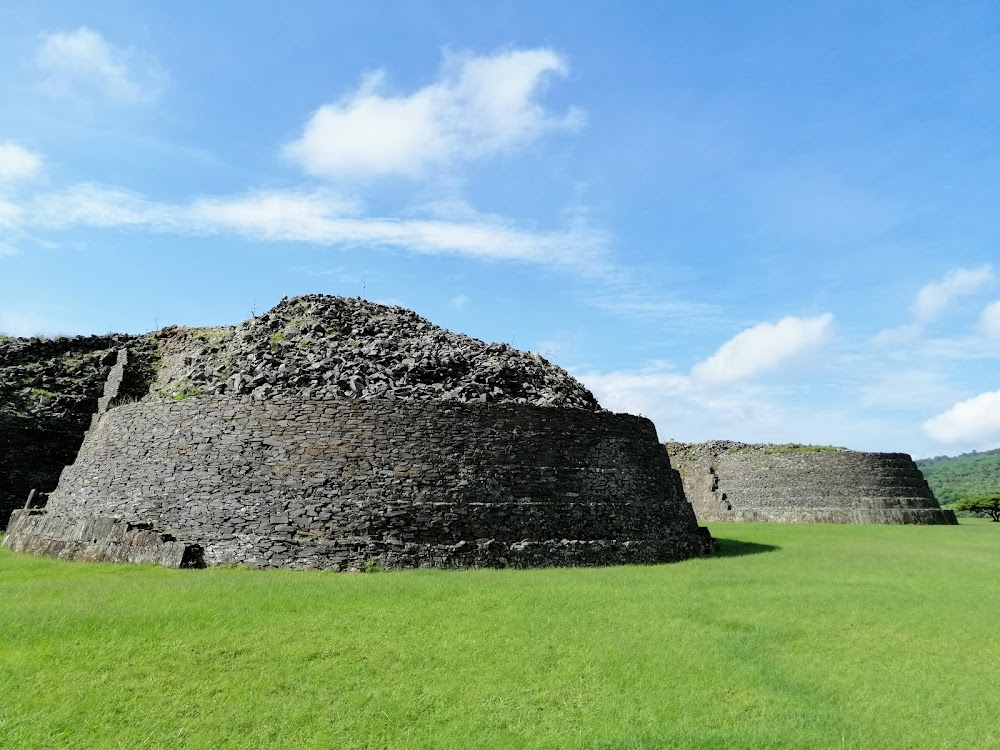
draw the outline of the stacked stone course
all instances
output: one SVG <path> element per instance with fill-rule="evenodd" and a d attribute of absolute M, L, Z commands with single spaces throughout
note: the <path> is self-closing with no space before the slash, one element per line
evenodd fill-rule
<path fill-rule="evenodd" d="M 808 446 L 781 446 L 714 441 L 700 444 L 668 443 L 666 447 L 672 464 L 680 473 L 686 497 L 694 508 L 700 522 L 733 521 L 754 521 L 823 523 L 957 524 L 953 511 L 940 508 L 921 472 L 909 455 L 900 453 L 871 453 L 837 449 L 812 449 Z"/>
<path fill-rule="evenodd" d="M 23 509 L 15 511 L 5 543 L 16 551 L 34 553 L 67 560 L 91 562 L 118 562 L 158 564 L 167 567 L 192 567 L 200 564 L 201 551 L 198 546 L 178 542 L 168 535 L 150 531 L 148 524 L 132 524 L 101 516 L 66 516 L 34 510 Z"/>
<path fill-rule="evenodd" d="M 689 505 L 676 495 L 669 463 L 648 420 L 628 415 L 526 406 L 364 401 L 311 401 L 282 397 L 264 401 L 250 397 L 206 396 L 175 402 L 126 404 L 108 412 L 88 436 L 75 464 L 66 469 L 48 512 L 69 519 L 105 517 L 132 524 L 143 524 L 179 542 L 201 547 L 204 563 L 343 570 L 374 564 L 391 568 L 416 567 L 582 565 L 671 561 L 709 552 L 712 541 L 697 525 Z M 20 547 L 30 520 L 10 535 Z"/>

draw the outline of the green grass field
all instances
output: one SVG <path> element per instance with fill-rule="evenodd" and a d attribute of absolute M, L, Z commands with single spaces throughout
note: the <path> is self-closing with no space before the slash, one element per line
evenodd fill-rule
<path fill-rule="evenodd" d="M 520 571 L 425 571 L 355 574 L 197 570 L 63 563 L 0 551 L 0 749 L 61 748 L 600 748 L 1000 748 L 1000 524 L 972 521 L 957 527 L 827 526 L 721 524 L 710 527 L 721 543 L 721 556 L 664 566 Z"/>

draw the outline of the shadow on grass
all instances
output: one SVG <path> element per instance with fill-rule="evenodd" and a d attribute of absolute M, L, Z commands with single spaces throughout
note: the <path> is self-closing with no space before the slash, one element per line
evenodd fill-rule
<path fill-rule="evenodd" d="M 716 538 L 716 551 L 713 557 L 735 557 L 765 553 L 781 549 L 780 547 L 773 545 L 748 542 L 730 539 L 720 539 Z"/>

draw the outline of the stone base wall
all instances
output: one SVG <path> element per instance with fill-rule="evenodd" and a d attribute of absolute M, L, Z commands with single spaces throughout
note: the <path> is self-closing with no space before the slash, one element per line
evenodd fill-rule
<path fill-rule="evenodd" d="M 712 539 L 698 526 L 691 506 L 677 494 L 669 462 L 648 419 L 566 408 L 367 400 L 306 401 L 285 397 L 267 401 L 225 395 L 196 397 L 177 402 L 143 402 L 118 406 L 102 416 L 87 436 L 74 465 L 67 467 L 48 506 L 51 517 L 65 520 L 104 517 L 145 528 L 201 549 L 205 563 L 344 570 L 370 567 L 586 565 L 673 561 L 710 552 Z M 19 539 L 37 533 L 29 530 L 12 534 Z"/>
<path fill-rule="evenodd" d="M 953 511 L 941 509 L 917 466 L 906 453 L 870 453 L 842 450 L 774 452 L 766 446 L 727 444 L 723 447 L 709 443 L 700 445 L 669 444 L 667 450 L 681 475 L 685 493 L 701 522 L 730 521 L 763 521 L 809 523 L 957 524 Z"/>
<path fill-rule="evenodd" d="M 706 523 L 721 521 L 752 522 L 863 524 L 934 525 L 950 525 L 958 523 L 953 511 L 944 509 L 849 509 L 833 507 L 815 508 L 803 508 L 782 509 L 736 509 L 704 513 L 698 512 L 699 521 Z"/>
<path fill-rule="evenodd" d="M 168 567 L 199 567 L 202 563 L 200 549 L 195 545 L 183 544 L 141 526 L 137 526 L 100 516 L 78 517 L 61 517 L 44 511 L 16 510 L 12 514 L 4 545 L 15 551 L 38 554 L 69 560 L 99 562 L 153 563 Z"/>

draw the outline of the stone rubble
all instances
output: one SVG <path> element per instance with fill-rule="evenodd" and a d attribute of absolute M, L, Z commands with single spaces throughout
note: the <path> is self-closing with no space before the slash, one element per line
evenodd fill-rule
<path fill-rule="evenodd" d="M 234 329 L 216 329 L 215 339 L 184 353 L 179 373 L 161 389 L 168 394 L 231 394 L 266 399 L 280 392 L 294 391 L 309 399 L 342 399 L 435 400 L 468 403 L 508 403 L 601 410 L 595 396 L 567 372 L 538 355 L 519 351 L 506 344 L 491 344 L 435 326 L 412 311 L 358 299 L 321 295 L 307 295 L 284 300 L 266 314 L 247 320 Z"/>
<path fill-rule="evenodd" d="M 82 336 L 53 339 L 30 338 L 0 339 L 0 416 L 29 418 L 40 423 L 55 423 L 67 429 L 88 424 L 97 399 L 101 393 L 109 371 L 116 361 L 116 350 L 133 337 L 118 335 L 104 336 Z"/>

